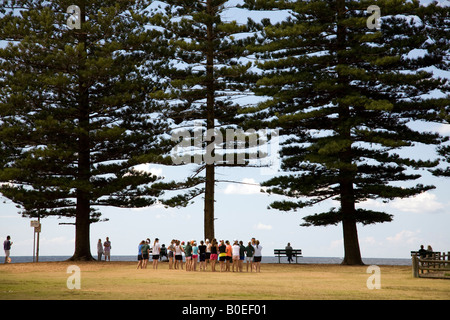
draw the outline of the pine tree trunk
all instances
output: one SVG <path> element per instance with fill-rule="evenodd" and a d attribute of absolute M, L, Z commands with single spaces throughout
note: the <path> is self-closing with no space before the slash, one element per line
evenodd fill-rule
<path fill-rule="evenodd" d="M 75 233 L 75 253 L 69 260 L 73 261 L 78 260 L 85 261 L 94 260 L 90 251 L 90 201 L 89 194 L 90 172 L 90 151 L 89 128 L 89 94 L 86 83 L 80 71 L 79 75 L 78 92 L 78 107 L 79 113 L 78 117 L 80 130 L 78 136 L 78 172 L 77 181 L 78 179 L 77 195 Z M 86 67 L 85 64 L 86 50 L 86 36 L 82 31 L 78 35 L 79 41 L 83 46 L 84 51 L 80 57 L 80 63 L 79 70 L 84 71 Z M 81 12 L 81 26 L 85 21 L 85 5 L 83 1 L 80 6 Z"/>
<path fill-rule="evenodd" d="M 356 221 L 353 219 L 344 219 L 342 222 L 343 226 L 344 248 L 345 255 L 341 265 L 364 265 L 361 257 L 357 231 Z"/>
<path fill-rule="evenodd" d="M 343 226 L 344 255 L 344 258 L 342 262 L 343 265 L 363 265 L 361 257 L 358 236 L 356 223 L 354 194 L 353 185 L 352 181 L 346 179 L 340 183 L 341 195 L 342 226 Z"/>
<path fill-rule="evenodd" d="M 209 239 L 211 240 L 215 238 L 214 221 L 214 198 L 215 186 L 214 182 L 215 178 L 215 165 L 206 165 L 206 182 L 205 191 L 204 214 L 204 233 L 205 239 Z"/>
<path fill-rule="evenodd" d="M 214 130 L 215 115 L 214 114 L 215 95 L 214 74 L 214 44 L 213 19 L 207 24 L 207 42 L 208 46 L 206 60 L 207 58 L 206 75 L 206 92 L 207 96 L 206 115 L 207 130 Z M 215 168 L 214 163 L 206 165 L 205 199 L 204 208 L 204 231 L 205 239 L 209 239 L 211 240 L 215 237 L 214 232 L 214 216 Z M 207 0 L 207 13 L 213 17 L 214 14 L 211 0 Z M 211 141 L 205 141 L 208 145 L 215 142 Z M 214 159 L 214 148 L 211 153 L 211 155 Z"/>
<path fill-rule="evenodd" d="M 353 183 L 355 175 L 352 168 L 353 159 L 351 143 L 341 151 L 339 156 L 340 162 L 340 191 L 344 248 L 344 259 L 342 264 L 349 265 L 363 265 L 360 252 L 356 223 L 355 201 Z M 346 8 L 345 5 L 345 0 L 337 0 L 337 42 L 336 46 L 337 52 L 337 65 L 348 65 L 348 61 L 345 54 L 347 38 L 347 30 L 344 24 Z M 339 102 L 339 126 L 337 130 L 340 138 L 346 141 L 352 141 L 351 134 L 351 128 L 348 123 L 351 116 L 350 111 L 350 107 L 344 103 Z M 337 80 L 339 89 L 338 96 L 340 98 L 346 97 L 347 93 L 345 88 L 349 86 L 349 81 L 348 76 L 338 73 L 338 78 Z"/>
<path fill-rule="evenodd" d="M 75 233 L 75 251 L 73 255 L 69 260 L 74 261 L 90 261 L 95 259 L 91 256 L 90 248 L 90 209 L 89 200 L 84 194 L 84 192 L 79 192 L 79 194 L 77 197 Z"/>

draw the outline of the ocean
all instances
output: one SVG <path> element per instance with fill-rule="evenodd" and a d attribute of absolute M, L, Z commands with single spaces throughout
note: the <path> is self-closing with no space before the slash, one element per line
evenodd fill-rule
<path fill-rule="evenodd" d="M 399 258 L 362 258 L 363 262 L 367 265 L 390 265 L 411 266 L 411 259 Z M 298 257 L 298 264 L 339 264 L 342 262 L 342 258 L 336 257 Z M 66 261 L 71 256 L 39 256 L 39 262 Z M 33 256 L 11 256 L 12 263 L 28 263 L 33 262 Z M 115 256 L 111 256 L 111 261 L 137 261 L 137 256 Z M 278 257 L 274 256 L 263 256 L 261 263 L 278 263 Z M 281 263 L 288 263 L 286 257 L 281 257 Z M 5 257 L 0 257 L 0 263 L 3 263 Z M 294 259 L 294 265 L 295 263 L 295 256 Z"/>

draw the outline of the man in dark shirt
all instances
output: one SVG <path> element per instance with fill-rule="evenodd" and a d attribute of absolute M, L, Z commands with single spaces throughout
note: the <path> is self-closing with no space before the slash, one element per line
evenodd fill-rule
<path fill-rule="evenodd" d="M 291 246 L 289 242 L 285 248 L 287 257 L 288 257 L 288 261 L 290 264 L 292 260 L 293 262 L 292 256 L 292 252 L 293 248 Z"/>
<path fill-rule="evenodd" d="M 423 245 L 421 245 L 419 250 L 418 253 L 421 258 L 425 258 L 428 252 L 426 251 L 428 250 L 425 250 Z"/>
<path fill-rule="evenodd" d="M 4 262 L 6 263 L 10 262 L 10 251 L 12 244 L 11 240 L 10 242 L 10 237 L 9 234 L 4 242 L 5 260 Z"/>

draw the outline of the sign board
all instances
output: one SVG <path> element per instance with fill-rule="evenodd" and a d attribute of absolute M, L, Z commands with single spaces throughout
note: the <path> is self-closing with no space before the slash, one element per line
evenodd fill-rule
<path fill-rule="evenodd" d="M 40 222 L 36 220 L 32 220 L 31 222 L 30 220 L 30 225 L 31 227 L 35 227 L 35 228 L 40 226 Z"/>
<path fill-rule="evenodd" d="M 39 233 L 41 232 L 41 225 L 38 226 L 34 228 L 34 232 Z"/>

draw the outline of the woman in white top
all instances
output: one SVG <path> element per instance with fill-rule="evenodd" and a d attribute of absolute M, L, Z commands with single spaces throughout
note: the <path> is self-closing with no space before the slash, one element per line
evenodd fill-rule
<path fill-rule="evenodd" d="M 177 269 L 178 269 L 178 265 L 181 264 L 181 269 L 183 269 L 183 265 L 182 252 L 184 251 L 180 244 L 180 242 L 178 239 L 175 246 L 175 264 L 174 268 Z"/>
<path fill-rule="evenodd" d="M 153 269 L 157 269 L 159 257 L 160 252 L 160 248 L 159 239 L 157 238 L 155 238 L 154 244 L 152 248 Z"/>
<path fill-rule="evenodd" d="M 239 267 L 240 251 L 240 247 L 238 243 L 238 240 L 234 240 L 234 243 L 232 247 L 232 271 L 235 272 L 235 266 L 236 268 L 236 272 L 239 271 Z"/>
<path fill-rule="evenodd" d="M 211 249 L 212 245 L 209 240 L 210 239 L 206 239 L 205 242 L 206 248 L 205 265 L 205 271 L 206 269 L 206 268 L 210 261 Z"/>
<path fill-rule="evenodd" d="M 262 257 L 262 248 L 263 248 L 260 244 L 259 240 L 256 240 L 256 242 L 254 246 L 255 250 L 254 255 L 254 263 L 256 272 L 260 272 L 260 265 Z"/>

